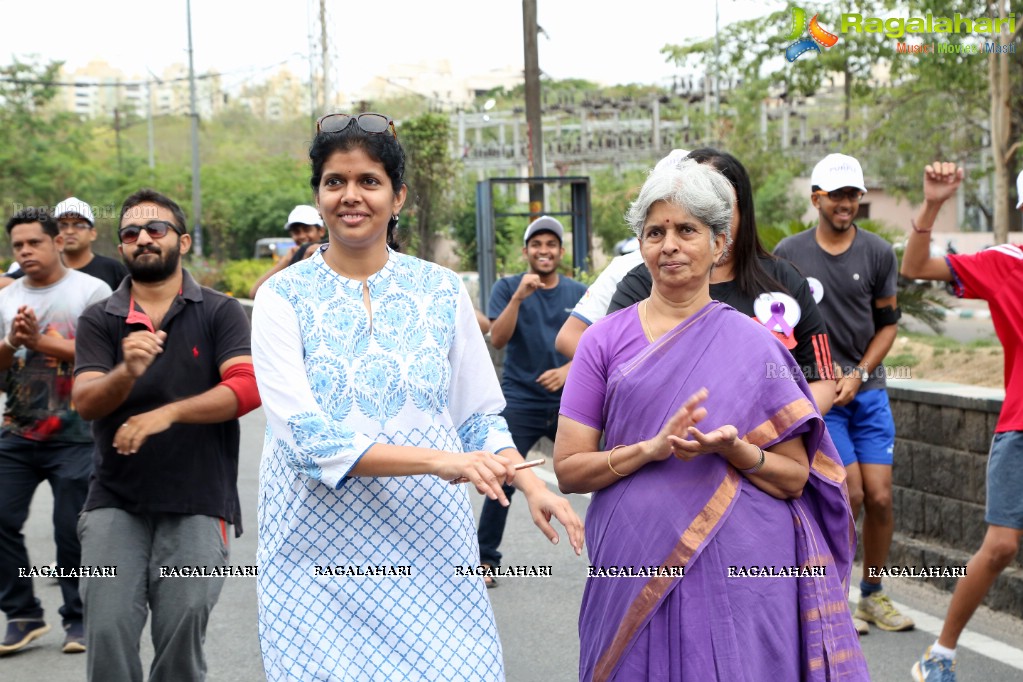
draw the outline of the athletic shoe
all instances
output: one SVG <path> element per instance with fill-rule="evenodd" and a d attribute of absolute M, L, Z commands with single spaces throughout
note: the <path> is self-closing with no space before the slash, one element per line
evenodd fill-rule
<path fill-rule="evenodd" d="M 854 617 L 869 622 L 886 631 L 901 631 L 913 629 L 915 625 L 913 621 L 899 612 L 886 594 L 882 592 L 877 592 L 867 597 L 861 598 L 856 611 Z"/>
<path fill-rule="evenodd" d="M 21 650 L 31 642 L 48 632 L 51 628 L 41 619 L 13 619 L 8 621 L 5 637 L 0 646 L 0 656 L 5 655 Z"/>
<path fill-rule="evenodd" d="M 956 660 L 931 655 L 931 647 L 927 648 L 920 660 L 915 663 L 911 671 L 915 682 L 956 682 L 955 666 Z"/>
<path fill-rule="evenodd" d="M 869 624 L 865 621 L 857 617 L 853 617 L 853 621 L 854 627 L 856 631 L 859 635 L 865 635 L 869 634 Z"/>
<path fill-rule="evenodd" d="M 66 634 L 62 650 L 65 653 L 84 653 L 86 650 L 84 630 L 84 624 L 80 621 L 74 621 L 63 626 Z"/>

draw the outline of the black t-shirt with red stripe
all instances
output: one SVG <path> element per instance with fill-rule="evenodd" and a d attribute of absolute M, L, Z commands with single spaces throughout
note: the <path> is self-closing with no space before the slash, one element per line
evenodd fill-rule
<path fill-rule="evenodd" d="M 775 258 L 760 258 L 760 264 L 769 276 L 786 289 L 782 292 L 794 298 L 800 306 L 801 316 L 794 329 L 796 344 L 790 351 L 808 381 L 835 379 L 826 325 L 805 278 L 800 275 L 788 261 Z M 645 264 L 640 264 L 627 274 L 621 281 L 608 309 L 608 314 L 631 305 L 648 297 L 652 286 L 652 278 Z M 745 314 L 755 318 L 754 305 L 755 297 L 744 296 L 739 290 L 736 281 L 731 281 L 710 284 L 710 294 L 713 299 L 727 304 Z"/>
<path fill-rule="evenodd" d="M 223 519 L 235 525 L 236 535 L 241 533 L 241 518 L 237 487 L 240 433 L 238 419 L 211 424 L 175 424 L 162 433 L 151 435 L 135 455 L 122 456 L 113 449 L 114 432 L 130 417 L 206 391 L 221 383 L 220 364 L 234 357 L 250 355 L 250 324 L 239 301 L 200 285 L 185 271 L 182 287 L 160 325 L 167 334 L 163 350 L 134 385 L 126 400 L 110 414 L 93 421 L 94 469 L 84 510 L 114 506 L 132 513 L 172 513 L 205 515 Z M 84 372 L 110 372 L 123 360 L 122 339 L 144 325 L 129 321 L 131 298 L 130 279 L 126 279 L 110 298 L 88 307 L 80 318 L 76 334 L 76 376 Z"/>

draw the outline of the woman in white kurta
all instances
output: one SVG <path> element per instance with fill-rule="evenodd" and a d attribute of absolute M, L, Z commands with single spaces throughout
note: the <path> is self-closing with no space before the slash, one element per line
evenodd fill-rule
<path fill-rule="evenodd" d="M 510 478 L 526 494 L 534 520 L 555 543 L 557 535 L 548 522 L 553 514 L 566 525 L 574 549 L 581 550 L 581 523 L 568 505 L 528 471 L 514 472 L 511 465 L 522 461 L 499 414 L 505 404 L 469 298 L 458 276 L 440 266 L 395 252 L 388 244 L 407 191 L 401 180 L 405 159 L 386 118 L 325 117 L 310 152 L 317 203 L 331 240 L 318 254 L 275 275 L 259 291 L 253 317 L 253 357 L 268 425 L 260 472 L 258 586 L 261 647 L 268 680 L 503 680 L 501 648 L 482 578 L 464 574 L 479 561 L 468 487 L 451 481 L 466 481 L 494 499 L 503 499 L 500 485 Z"/>

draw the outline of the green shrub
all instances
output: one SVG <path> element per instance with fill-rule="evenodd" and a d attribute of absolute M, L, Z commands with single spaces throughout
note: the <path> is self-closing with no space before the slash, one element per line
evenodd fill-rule
<path fill-rule="evenodd" d="M 184 262 L 183 266 L 192 276 L 199 285 L 223 291 L 220 283 L 221 277 L 222 263 L 211 258 L 197 256 L 193 253 L 188 255 Z"/>
<path fill-rule="evenodd" d="M 221 269 L 220 284 L 219 289 L 238 298 L 247 298 L 252 285 L 273 265 L 269 259 L 247 259 L 226 262 Z"/>

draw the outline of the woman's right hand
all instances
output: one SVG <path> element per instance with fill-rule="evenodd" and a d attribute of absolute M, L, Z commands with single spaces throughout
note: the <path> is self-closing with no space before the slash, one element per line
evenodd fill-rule
<path fill-rule="evenodd" d="M 701 388 L 687 400 L 665 424 L 656 436 L 646 442 L 652 461 L 662 461 L 673 455 L 673 448 L 668 436 L 674 436 L 684 440 L 689 438 L 689 427 L 694 426 L 702 420 L 707 414 L 707 410 L 699 405 L 706 400 L 708 393 L 707 388 Z"/>
<path fill-rule="evenodd" d="M 512 484 L 516 472 L 509 460 L 503 456 L 484 451 L 475 451 L 466 453 L 443 452 L 439 454 L 434 472 L 437 476 L 453 484 L 472 483 L 479 493 L 499 502 L 503 506 L 508 506 L 509 502 L 501 486 Z"/>

